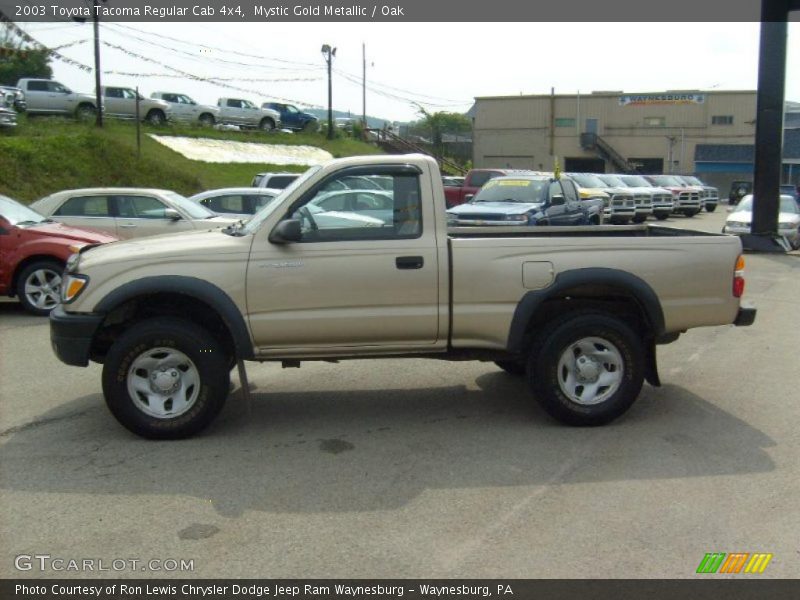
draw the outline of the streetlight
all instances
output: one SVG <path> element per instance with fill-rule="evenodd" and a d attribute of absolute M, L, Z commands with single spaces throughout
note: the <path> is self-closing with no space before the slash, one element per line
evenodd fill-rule
<path fill-rule="evenodd" d="M 334 138 L 333 129 L 332 100 L 332 60 L 336 55 L 336 47 L 332 48 L 329 44 L 324 44 L 321 49 L 321 51 L 325 58 L 327 64 L 328 76 L 328 130 L 327 137 L 330 141 Z"/>

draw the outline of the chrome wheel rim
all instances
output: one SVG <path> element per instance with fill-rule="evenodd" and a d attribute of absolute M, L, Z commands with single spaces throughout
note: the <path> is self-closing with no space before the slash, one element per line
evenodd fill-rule
<path fill-rule="evenodd" d="M 135 406 L 145 414 L 160 419 L 170 419 L 181 415 L 190 410 L 197 400 L 200 390 L 200 375 L 194 363 L 183 353 L 173 348 L 158 347 L 142 352 L 132 363 L 127 374 L 127 388 Z"/>
<path fill-rule="evenodd" d="M 563 351 L 558 364 L 558 381 L 561 391 L 573 402 L 583 405 L 596 405 L 609 399 L 621 386 L 624 373 L 624 365 L 621 353 L 616 346 L 604 338 L 596 337 L 584 337 L 571 344 Z"/>
<path fill-rule="evenodd" d="M 60 295 L 62 279 L 59 273 L 50 269 L 42 268 L 32 272 L 28 277 L 24 283 L 24 293 L 27 300 L 31 305 L 38 309 L 45 310 L 52 310 L 60 301 Z"/>

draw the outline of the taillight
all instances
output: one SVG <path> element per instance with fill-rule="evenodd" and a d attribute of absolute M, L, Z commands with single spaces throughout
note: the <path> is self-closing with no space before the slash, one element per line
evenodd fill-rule
<path fill-rule="evenodd" d="M 740 255 L 737 259 L 734 272 L 733 285 L 733 296 L 737 298 L 742 297 L 745 286 L 744 272 L 745 264 L 744 257 Z"/>

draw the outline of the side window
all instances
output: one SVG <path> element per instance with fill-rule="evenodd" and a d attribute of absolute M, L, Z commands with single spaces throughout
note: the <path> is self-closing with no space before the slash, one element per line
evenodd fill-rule
<path fill-rule="evenodd" d="M 44 92 L 48 91 L 48 81 L 29 81 L 27 84 L 27 91 L 44 91 Z"/>
<path fill-rule="evenodd" d="M 330 184 L 346 176 L 336 177 L 323 183 L 319 188 L 308 195 L 302 206 L 296 207 L 290 216 L 301 221 L 302 242 L 409 239 L 419 237 L 422 232 L 422 212 L 419 174 L 403 171 L 385 175 L 392 179 L 392 191 L 380 192 L 329 192 Z"/>
<path fill-rule="evenodd" d="M 163 100 L 171 103 L 175 103 L 180 102 L 175 94 L 162 94 L 161 99 L 164 99 Z"/>
<path fill-rule="evenodd" d="M 49 91 L 56 93 L 67 93 L 70 91 L 66 87 L 61 84 L 57 82 L 49 82 Z"/>
<path fill-rule="evenodd" d="M 119 217 L 130 218 L 161 219 L 165 218 L 165 212 L 166 206 L 159 200 L 155 198 L 147 196 L 116 196 Z"/>
<path fill-rule="evenodd" d="M 114 98 L 123 98 L 123 93 L 122 89 L 118 88 L 106 88 L 104 92 L 105 97 Z"/>
<path fill-rule="evenodd" d="M 233 108 L 241 108 L 241 101 L 233 99 L 228 99 L 227 102 L 227 106 Z"/>
<path fill-rule="evenodd" d="M 253 214 L 270 203 L 274 198 L 274 197 L 267 195 L 248 195 L 244 197 L 249 204 L 252 209 Z"/>
<path fill-rule="evenodd" d="M 566 179 L 562 179 L 561 182 L 567 202 L 578 202 L 578 195 L 572 181 Z"/>
<path fill-rule="evenodd" d="M 550 183 L 549 190 L 549 196 L 551 199 L 555 196 L 561 196 L 566 197 L 562 189 L 561 184 L 557 181 L 553 181 L 555 182 Z"/>
<path fill-rule="evenodd" d="M 108 196 L 76 196 L 69 199 L 60 206 L 53 214 L 57 216 L 77 216 L 100 217 L 106 217 L 111 216 L 109 208 Z"/>

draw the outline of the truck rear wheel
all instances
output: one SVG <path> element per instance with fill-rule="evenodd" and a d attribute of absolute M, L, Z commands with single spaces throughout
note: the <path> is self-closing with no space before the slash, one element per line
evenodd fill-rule
<path fill-rule="evenodd" d="M 528 383 L 537 400 L 550 415 L 565 424 L 580 426 L 602 425 L 615 419 L 628 410 L 640 393 L 644 377 L 644 350 L 638 335 L 625 323 L 611 316 L 599 313 L 574 313 L 565 316 L 545 329 L 535 342 L 528 361 Z"/>
<path fill-rule="evenodd" d="M 208 426 L 221 410 L 229 392 L 229 360 L 217 340 L 201 327 L 189 321 L 175 318 L 157 317 L 140 322 L 123 333 L 113 344 L 106 357 L 102 376 L 103 390 L 106 402 L 112 413 L 123 426 L 141 437 L 156 439 L 177 439 L 191 436 Z"/>

